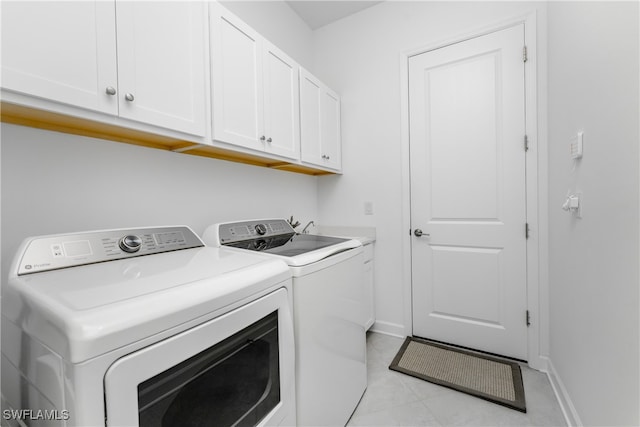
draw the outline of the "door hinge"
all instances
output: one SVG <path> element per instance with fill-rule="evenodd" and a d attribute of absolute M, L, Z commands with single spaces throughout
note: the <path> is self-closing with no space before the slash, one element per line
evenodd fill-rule
<path fill-rule="evenodd" d="M 528 223 L 525 223 L 525 238 L 528 239 L 529 237 L 529 227 Z"/>
<path fill-rule="evenodd" d="M 526 135 L 524 135 L 524 148 L 525 152 L 527 152 L 529 148 L 528 136 Z"/>
<path fill-rule="evenodd" d="M 531 324 L 531 321 L 530 314 L 529 310 L 526 310 L 526 325 L 528 328 Z"/>
<path fill-rule="evenodd" d="M 523 62 L 527 62 L 528 58 L 527 52 L 527 48 L 525 45 L 523 48 Z"/>

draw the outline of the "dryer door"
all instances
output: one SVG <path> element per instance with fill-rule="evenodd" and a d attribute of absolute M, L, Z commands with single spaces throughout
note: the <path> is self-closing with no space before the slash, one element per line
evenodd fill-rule
<path fill-rule="evenodd" d="M 163 426 L 200 426 L 204 425 L 231 426 L 279 425 L 283 422 L 295 422 L 294 403 L 294 371 L 293 330 L 286 289 L 280 289 L 262 298 L 187 331 L 119 359 L 109 369 L 105 377 L 107 425 L 156 427 Z"/>

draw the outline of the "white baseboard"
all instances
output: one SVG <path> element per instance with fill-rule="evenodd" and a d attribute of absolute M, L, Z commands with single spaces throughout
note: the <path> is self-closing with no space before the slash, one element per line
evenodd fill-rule
<path fill-rule="evenodd" d="M 381 321 L 375 321 L 373 325 L 369 331 L 374 332 L 393 336 L 402 338 L 406 337 L 404 325 L 387 322 Z"/>
<path fill-rule="evenodd" d="M 568 426 L 573 427 L 581 427 L 583 425 L 568 393 L 551 360 L 552 359 L 547 359 L 547 375 L 560 406 Z"/>
<path fill-rule="evenodd" d="M 528 366 L 531 368 L 545 373 L 548 374 L 548 365 L 549 359 L 545 356 L 539 355 L 536 357 L 530 357 L 528 361 Z"/>

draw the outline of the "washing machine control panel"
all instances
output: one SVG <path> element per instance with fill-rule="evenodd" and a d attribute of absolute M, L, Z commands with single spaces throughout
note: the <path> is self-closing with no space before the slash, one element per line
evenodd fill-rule
<path fill-rule="evenodd" d="M 18 267 L 18 275 L 28 274 L 83 265 L 179 250 L 195 248 L 204 246 L 203 242 L 189 227 L 183 226 L 163 227 L 111 230 L 37 237 L 29 239 L 22 246 L 23 250 Z"/>
<path fill-rule="evenodd" d="M 220 244 L 224 244 L 261 238 L 278 236 L 296 233 L 286 219 L 268 219 L 266 220 L 261 220 L 245 221 L 232 223 L 220 224 L 218 231 Z"/>

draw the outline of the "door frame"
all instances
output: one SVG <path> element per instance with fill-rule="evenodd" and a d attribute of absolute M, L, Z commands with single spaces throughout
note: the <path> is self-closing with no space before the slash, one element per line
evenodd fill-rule
<path fill-rule="evenodd" d="M 452 37 L 402 52 L 400 56 L 401 132 L 402 162 L 402 235 L 403 264 L 402 269 L 404 325 L 404 335 L 411 336 L 413 332 L 411 253 L 411 196 L 410 173 L 409 108 L 409 89 L 408 62 L 410 57 L 474 38 L 520 24 L 524 24 L 527 50 L 527 60 L 525 64 L 525 129 L 529 147 L 526 158 L 526 213 L 529 226 L 529 237 L 526 242 L 527 254 L 527 307 L 530 314 L 531 323 L 528 329 L 528 365 L 535 369 L 547 371 L 548 349 L 549 343 L 548 269 L 547 172 L 548 168 L 546 130 L 546 99 L 539 99 L 538 81 L 543 88 L 546 84 L 546 73 L 542 72 L 539 79 L 537 71 L 539 60 L 544 64 L 545 51 L 538 58 L 537 33 L 537 13 L 534 11 L 525 15 L 519 16 Z M 540 102 L 542 109 L 538 109 Z"/>

